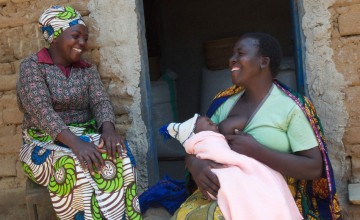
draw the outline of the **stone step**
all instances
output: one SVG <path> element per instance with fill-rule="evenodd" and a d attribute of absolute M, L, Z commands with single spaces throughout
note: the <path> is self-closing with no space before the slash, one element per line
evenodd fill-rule
<path fill-rule="evenodd" d="M 349 200 L 352 204 L 360 205 L 360 183 L 356 184 L 348 184 Z"/>

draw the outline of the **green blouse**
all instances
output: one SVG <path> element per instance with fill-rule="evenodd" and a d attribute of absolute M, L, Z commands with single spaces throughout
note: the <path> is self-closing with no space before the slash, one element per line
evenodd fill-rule
<path fill-rule="evenodd" d="M 296 104 L 295 102 L 280 90 L 277 86 L 273 85 L 268 94 L 249 120 L 244 130 L 247 133 L 251 135 L 260 143 L 274 150 L 291 153 L 310 149 L 317 146 L 318 143 L 310 124 L 300 108 Z M 218 108 L 211 118 L 213 122 L 218 124 L 226 118 L 239 98 L 240 98 L 243 92 L 241 92 L 232 96 Z"/>

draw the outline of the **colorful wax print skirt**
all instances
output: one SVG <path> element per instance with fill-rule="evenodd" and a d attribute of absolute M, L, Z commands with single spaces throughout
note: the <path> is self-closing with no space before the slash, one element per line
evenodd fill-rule
<path fill-rule="evenodd" d="M 30 179 L 36 183 L 46 187 L 49 191 L 53 207 L 59 219 L 113 219 L 120 220 L 125 219 L 138 220 L 142 219 L 138 199 L 136 187 L 136 176 L 135 169 L 128 154 L 124 153 L 121 160 L 119 157 L 115 162 L 109 159 L 105 153 L 101 155 L 105 161 L 105 166 L 100 174 L 96 173 L 92 176 L 87 170 L 82 169 L 79 161 L 71 149 L 59 143 L 54 142 L 49 135 L 40 130 L 34 129 L 28 129 L 23 131 L 23 137 L 24 143 L 20 150 L 20 158 L 24 170 Z M 70 130 L 84 141 L 93 142 L 97 145 L 101 135 L 94 133 L 94 129 L 90 129 L 89 124 L 83 124 L 79 126 L 69 126 Z"/>
<path fill-rule="evenodd" d="M 199 190 L 196 190 L 180 207 L 175 213 L 171 219 L 172 220 L 225 220 L 216 200 L 207 200 Z"/>

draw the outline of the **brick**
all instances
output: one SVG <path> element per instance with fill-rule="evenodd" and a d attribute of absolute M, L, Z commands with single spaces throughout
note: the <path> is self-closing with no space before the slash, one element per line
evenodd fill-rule
<path fill-rule="evenodd" d="M 24 28 L 23 30 L 22 26 L 17 26 L 6 30 L 5 35 L 7 38 L 7 42 L 11 44 L 11 42 L 18 43 L 19 43 L 20 39 L 24 37 Z"/>
<path fill-rule="evenodd" d="M 21 132 L 17 132 L 17 128 L 13 125 L 9 125 L 11 126 L 6 126 L 0 127 L 0 154 L 7 154 L 16 153 L 18 152 L 20 147 L 22 144 L 22 134 Z"/>
<path fill-rule="evenodd" d="M 1 208 L 0 219 L 4 220 L 23 219 L 28 219 L 28 215 L 26 210 L 26 205 L 3 205 L 5 206 L 1 206 Z M 6 197 L 1 197 L 4 198 Z"/>
<path fill-rule="evenodd" d="M 22 144 L 22 135 L 20 134 L 15 134 L 17 135 L 13 135 L 9 136 L 9 135 L 0 138 L 0 153 L 3 154 L 11 154 L 18 153 L 20 148 Z"/>
<path fill-rule="evenodd" d="M 11 64 L 12 66 L 15 74 L 19 75 L 20 65 L 20 64 L 22 60 L 17 60 L 13 62 L 11 62 Z"/>
<path fill-rule="evenodd" d="M 352 144 L 349 145 L 345 144 L 345 146 L 346 154 L 349 155 L 355 156 L 360 158 L 360 144 L 356 144 L 352 145 Z"/>
<path fill-rule="evenodd" d="M 339 72 L 342 73 L 347 84 L 349 84 L 353 86 L 359 86 L 360 84 L 360 75 L 355 73 L 359 73 L 360 69 L 360 57 L 357 55 L 360 54 L 360 47 L 356 46 L 358 41 L 358 40 L 357 36 L 356 38 L 349 38 L 343 41 L 339 42 L 333 57 L 334 57 L 334 62 L 336 63 L 336 67 Z"/>
<path fill-rule="evenodd" d="M 346 7 L 340 11 L 339 12 L 341 13 L 338 18 L 338 22 L 339 30 L 341 36 L 352 35 L 359 35 L 360 33 L 360 5 L 358 4 L 354 4 L 354 5 L 347 7 Z"/>
<path fill-rule="evenodd" d="M 114 108 L 114 112 L 117 116 L 118 115 L 128 114 L 129 111 L 128 106 L 131 106 L 131 102 L 129 100 L 113 98 L 112 96 L 111 101 L 112 99 L 112 104 Z"/>
<path fill-rule="evenodd" d="M 70 2 L 69 6 L 70 5 L 79 11 L 79 13 L 83 16 L 87 16 L 91 13 L 90 12 L 88 9 L 88 1 L 80 1 L 76 0 L 74 1 L 70 1 Z"/>
<path fill-rule="evenodd" d="M 9 18 L 9 17 L 0 16 L 0 29 L 3 28 L 11 28 L 18 27 L 23 25 L 32 23 L 31 19 L 29 19 L 25 17 L 13 17 Z"/>
<path fill-rule="evenodd" d="M 44 2 L 45 1 L 33 1 L 32 0 L 33 4 L 37 7 L 35 8 L 40 10 L 35 13 L 39 15 L 41 14 L 41 13 L 51 5 L 67 5 L 69 1 L 67 0 L 47 0 L 45 5 Z"/>
<path fill-rule="evenodd" d="M 14 61 L 15 59 L 13 55 L 13 52 L 7 44 L 5 45 L 0 44 L 0 63 L 6 63 Z M 1 19 L 0 21 L 0 27 L 1 25 Z"/>
<path fill-rule="evenodd" d="M 14 57 L 17 59 L 22 59 L 27 56 L 38 51 L 42 48 L 42 44 L 40 39 L 36 38 L 29 38 L 31 39 L 25 38 L 21 38 L 18 42 L 12 41 L 11 46 L 14 52 Z"/>
<path fill-rule="evenodd" d="M 356 127 L 360 126 L 360 115 L 351 115 L 349 114 L 348 122 L 348 126 L 351 127 L 355 126 Z"/>
<path fill-rule="evenodd" d="M 6 191 L 4 189 L 8 190 L 9 189 L 24 188 L 24 192 L 25 192 L 25 187 L 26 178 L 24 171 L 21 170 L 21 172 L 18 171 L 19 175 L 16 177 L 4 177 L 0 179 L 0 192 Z M 0 197 L 0 198 L 4 198 L 2 197 Z M 0 206 L 1 208 L 1 204 Z"/>
<path fill-rule="evenodd" d="M 360 108 L 357 107 L 360 106 L 360 99 L 358 98 L 360 95 L 360 86 L 353 86 L 345 89 L 346 98 L 344 101 L 346 108 L 348 112 L 349 117 L 348 126 L 351 127 L 356 126 L 360 126 Z"/>
<path fill-rule="evenodd" d="M 17 177 L 17 178 L 21 185 L 19 186 L 22 186 L 23 182 L 26 181 L 27 177 L 28 178 L 24 171 L 22 166 L 22 162 L 18 159 L 16 163 Z M 18 154 L 19 153 L 15 154 L 18 155 Z"/>
<path fill-rule="evenodd" d="M 11 2 L 15 3 L 15 4 L 28 2 L 31 0 L 11 0 Z"/>
<path fill-rule="evenodd" d="M 0 177 L 3 177 L 16 176 L 16 166 L 17 155 L 11 155 L 7 156 L 0 156 L 0 168 L 1 166 L 0 173 Z"/>
<path fill-rule="evenodd" d="M 8 0 L 0 0 L 0 6 L 5 6 L 8 2 Z"/>
<path fill-rule="evenodd" d="M 42 39 L 42 34 L 38 25 L 38 23 L 31 23 L 31 24 L 23 26 L 22 28 L 24 33 L 24 37 L 34 38 L 35 40 L 35 38 Z"/>
<path fill-rule="evenodd" d="M 89 50 L 87 50 L 82 53 L 82 58 L 87 61 L 93 64 L 95 63 L 92 61 L 91 55 L 91 51 Z"/>
<path fill-rule="evenodd" d="M 89 32 L 89 38 L 88 42 L 87 47 L 89 50 L 95 49 L 99 49 L 101 47 L 101 43 L 99 41 L 95 36 L 97 36 L 100 34 L 95 35 L 97 34 L 90 32 L 90 29 Z"/>
<path fill-rule="evenodd" d="M 19 126 L 16 126 L 16 134 L 22 134 L 22 132 L 23 130 L 21 125 L 17 125 Z"/>
<path fill-rule="evenodd" d="M 351 168 L 352 180 L 356 182 L 359 182 L 360 180 L 360 157 L 358 157 L 352 156 L 351 161 Z"/>
<path fill-rule="evenodd" d="M 16 126 L 12 125 L 8 125 L 10 126 L 4 126 L 0 127 L 0 138 L 7 136 L 15 135 L 16 133 Z"/>
<path fill-rule="evenodd" d="M 0 75 L 9 75 L 14 73 L 12 67 L 10 63 L 0 63 Z"/>
<path fill-rule="evenodd" d="M 16 9 L 14 4 L 10 4 L 10 0 L 8 0 L 8 3 L 5 8 L 4 6 L 1 10 L 1 15 L 8 17 L 10 17 L 10 15 L 16 13 Z"/>
<path fill-rule="evenodd" d="M 345 133 L 343 139 L 344 143 L 347 144 L 360 144 L 360 136 L 358 135 L 360 132 L 360 127 L 349 127 L 351 128 L 346 128 Z"/>
<path fill-rule="evenodd" d="M 17 97 L 15 93 L 13 94 L 6 94 L 0 97 L 0 107 L 5 108 L 3 109 L 12 108 L 17 108 Z"/>
<path fill-rule="evenodd" d="M 3 126 L 4 122 L 3 124 L 3 113 L 1 109 L 0 114 L 0 126 Z"/>
<path fill-rule="evenodd" d="M 2 198 L 8 198 L 5 200 L 0 201 L 0 206 L 13 205 L 17 205 L 20 203 L 25 204 L 25 190 L 22 188 L 16 188 L 12 189 L 6 190 L 1 191 L 0 195 L 2 195 L 1 199 Z"/>
<path fill-rule="evenodd" d="M 17 108 L 8 108 L 3 110 L 3 120 L 5 124 L 21 124 L 23 119 L 23 113 Z"/>
<path fill-rule="evenodd" d="M 0 45 L 2 44 L 6 44 L 7 42 L 7 31 L 10 29 L 0 29 Z"/>
<path fill-rule="evenodd" d="M 98 49 L 93 49 L 95 50 L 87 51 L 86 52 L 82 54 L 82 57 L 86 60 L 95 65 L 99 65 L 100 61 L 100 54 Z"/>
<path fill-rule="evenodd" d="M 4 91 L 15 90 L 16 88 L 17 75 L 0 75 L 0 91 Z"/>
<path fill-rule="evenodd" d="M 91 51 L 91 55 L 92 61 L 95 65 L 99 65 L 100 61 L 100 53 L 99 49 L 95 49 Z"/>
<path fill-rule="evenodd" d="M 115 127 L 116 132 L 120 135 L 124 137 L 125 137 L 127 132 L 129 128 L 129 126 L 120 125 L 116 124 Z"/>

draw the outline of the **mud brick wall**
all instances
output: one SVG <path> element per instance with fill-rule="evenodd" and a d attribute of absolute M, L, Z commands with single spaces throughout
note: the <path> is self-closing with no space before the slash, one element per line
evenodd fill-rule
<path fill-rule="evenodd" d="M 360 66 L 359 61 L 360 49 L 359 45 L 360 39 L 360 0 L 325 0 L 321 1 L 303 0 L 304 11 L 305 13 L 302 19 L 302 27 L 304 32 L 306 52 L 305 51 L 306 81 L 310 96 L 316 107 L 319 115 L 322 121 L 328 145 L 328 150 L 332 163 L 336 180 L 336 184 L 345 219 L 359 219 L 360 213 L 360 206 L 351 204 L 349 200 L 348 184 L 353 183 L 360 183 L 360 150 L 358 149 L 360 141 L 359 131 L 360 119 L 360 104 L 359 99 L 360 91 L 359 87 L 360 83 Z"/>
<path fill-rule="evenodd" d="M 344 135 L 342 141 L 343 141 L 346 160 L 346 172 L 344 184 L 360 184 L 360 97 L 360 26 L 360 1 L 338 1 L 330 10 L 332 15 L 331 46 L 333 48 L 334 52 L 333 58 L 337 69 L 343 76 L 344 107 L 345 107 L 348 117 L 346 126 L 344 128 Z M 358 219 L 360 215 L 360 206 L 349 204 L 348 209 L 349 219 Z"/>

